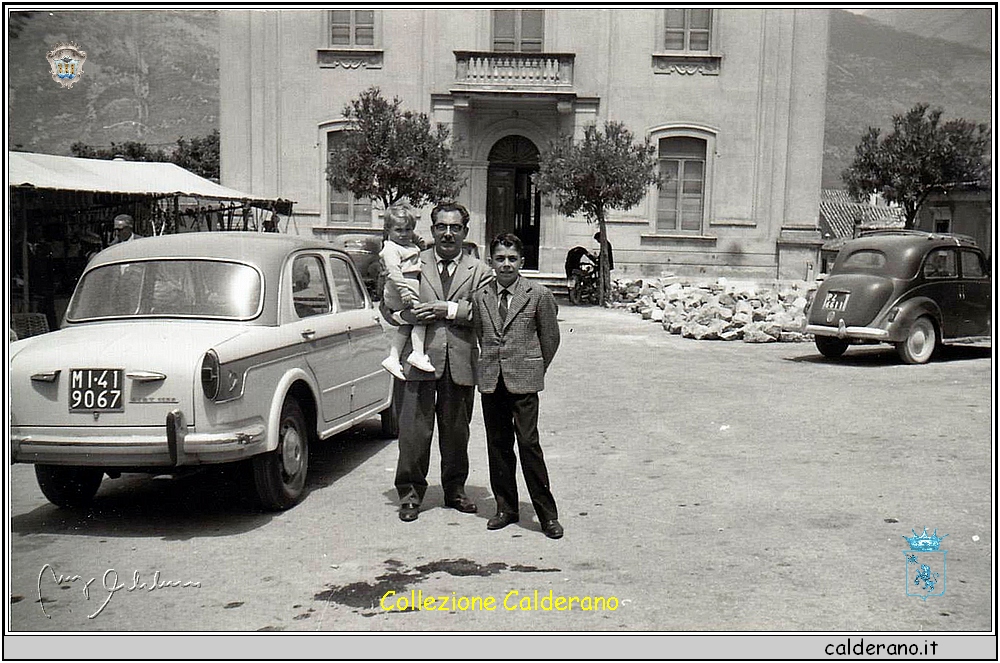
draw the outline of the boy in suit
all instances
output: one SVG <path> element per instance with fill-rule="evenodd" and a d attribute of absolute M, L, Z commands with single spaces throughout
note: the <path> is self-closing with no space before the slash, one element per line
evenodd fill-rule
<path fill-rule="evenodd" d="M 473 324 L 479 344 L 480 354 L 477 370 L 477 384 L 481 395 L 486 431 L 491 486 L 497 503 L 497 514 L 487 522 L 487 529 L 500 529 L 519 520 L 514 444 L 516 436 L 522 469 L 533 505 L 545 535 L 556 540 L 564 535 L 551 489 L 537 429 L 539 393 L 544 387 L 544 375 L 557 350 L 560 340 L 555 298 L 547 288 L 521 278 L 519 273 L 523 264 L 522 243 L 516 235 L 506 234 L 497 237 L 490 243 L 490 260 L 496 279 L 474 294 Z"/>

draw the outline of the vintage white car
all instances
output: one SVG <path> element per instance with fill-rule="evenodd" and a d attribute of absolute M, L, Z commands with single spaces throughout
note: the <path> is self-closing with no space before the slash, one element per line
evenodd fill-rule
<path fill-rule="evenodd" d="M 328 437 L 381 413 L 383 434 L 395 438 L 397 426 L 391 404 L 392 379 L 380 366 L 388 346 L 376 311 L 349 256 L 324 242 L 281 234 L 223 232 L 182 234 L 140 239 L 108 248 L 91 260 L 74 291 L 62 329 L 10 344 L 11 423 L 12 461 L 35 464 L 37 483 L 51 503 L 69 507 L 87 505 L 96 494 L 105 473 L 114 478 L 124 472 L 180 473 L 195 466 L 247 460 L 259 503 L 267 509 L 286 509 L 301 500 L 307 475 L 309 442 Z"/>

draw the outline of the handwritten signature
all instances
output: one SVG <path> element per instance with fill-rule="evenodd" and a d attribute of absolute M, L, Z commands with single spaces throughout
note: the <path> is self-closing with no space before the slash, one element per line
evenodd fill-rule
<path fill-rule="evenodd" d="M 88 619 L 94 619 L 105 609 L 114 595 L 120 591 L 133 592 L 139 590 L 150 592 L 160 589 L 175 588 L 201 588 L 201 581 L 160 580 L 160 571 L 155 572 L 151 582 L 141 581 L 141 575 L 137 569 L 133 573 L 131 585 L 120 582 L 118 573 L 113 569 L 109 569 L 103 574 L 100 588 L 95 587 L 95 592 L 101 588 L 106 594 L 100 607 L 93 614 L 88 615 Z M 82 581 L 82 576 L 57 574 L 50 564 L 46 563 L 40 570 L 37 583 L 38 596 L 43 614 L 51 620 L 51 616 L 45 611 L 44 602 L 41 592 L 42 581 L 47 570 L 55 584 L 60 585 Z M 91 587 L 97 580 L 96 575 L 83 583 L 83 593 L 86 599 L 90 601 L 90 593 Z"/>

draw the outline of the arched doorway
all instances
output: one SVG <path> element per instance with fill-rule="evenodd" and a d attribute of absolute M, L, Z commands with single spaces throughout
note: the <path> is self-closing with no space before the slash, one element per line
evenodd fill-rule
<path fill-rule="evenodd" d="M 520 135 L 512 135 L 498 140 L 489 153 L 489 164 L 487 180 L 486 224 L 486 240 L 487 244 L 499 233 L 513 233 L 521 239 L 524 249 L 524 269 L 537 270 L 540 230 L 540 209 L 541 197 L 530 176 L 539 170 L 539 151 L 532 141 Z"/>

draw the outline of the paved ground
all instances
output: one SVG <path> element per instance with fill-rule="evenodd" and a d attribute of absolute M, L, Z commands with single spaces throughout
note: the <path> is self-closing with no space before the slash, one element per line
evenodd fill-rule
<path fill-rule="evenodd" d="M 755 345 L 684 340 L 624 312 L 562 306 L 563 343 L 542 397 L 540 430 L 566 537 L 554 542 L 541 535 L 524 492 L 521 524 L 491 533 L 484 526 L 492 510 L 479 403 L 472 427 L 470 492 L 482 513 L 469 516 L 442 508 L 440 487 L 433 484 L 418 522 L 403 524 L 396 517 L 392 484 L 396 443 L 377 439 L 378 421 L 313 451 L 310 492 L 302 504 L 280 515 L 257 513 L 241 496 L 235 472 L 212 472 L 177 480 L 133 476 L 105 482 L 93 509 L 85 514 L 59 510 L 43 500 L 29 466 L 10 467 L 10 625 L 15 631 L 228 630 L 497 630 L 805 630 L 977 631 L 991 627 L 991 350 L 956 348 L 931 365 L 903 366 L 889 347 L 854 348 L 840 361 L 822 360 L 812 344 Z M 923 600 L 905 596 L 903 535 L 926 526 L 947 534 L 946 595 Z M 406 597 L 494 597 L 495 610 L 384 611 L 378 603 L 388 590 Z M 616 610 L 547 611 L 529 603 L 508 611 L 518 599 L 533 596 L 616 598 Z M 159 581 L 199 583 L 201 587 L 136 588 L 159 572 Z M 431 484 L 438 481 L 434 452 Z"/>

